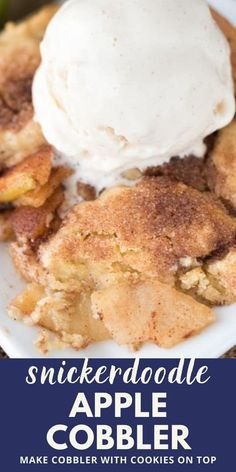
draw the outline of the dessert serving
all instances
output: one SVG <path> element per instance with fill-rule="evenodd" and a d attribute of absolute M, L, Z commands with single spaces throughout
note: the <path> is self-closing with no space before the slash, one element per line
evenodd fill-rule
<path fill-rule="evenodd" d="M 134 350 L 149 342 L 165 348 L 169 348 L 199 333 L 215 321 L 214 306 L 236 302 L 236 132 L 234 83 L 236 79 L 236 29 L 216 12 L 210 11 L 205 0 L 151 0 L 85 1 L 69 0 L 62 6 L 50 5 L 21 23 L 7 25 L 0 38 L 1 59 L 0 64 L 0 166 L 0 239 L 10 242 L 10 253 L 17 271 L 26 282 L 25 289 L 9 303 L 9 316 L 44 328 L 39 347 L 47 351 L 51 336 L 79 350 L 91 343 L 111 339 Z"/>

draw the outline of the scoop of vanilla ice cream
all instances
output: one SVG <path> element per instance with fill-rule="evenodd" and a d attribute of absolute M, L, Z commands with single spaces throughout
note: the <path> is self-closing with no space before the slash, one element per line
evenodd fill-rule
<path fill-rule="evenodd" d="M 193 153 L 200 156 L 204 153 L 203 138 L 229 123 L 235 112 L 235 105 L 228 43 L 212 18 L 206 0 L 69 0 L 60 9 L 50 23 L 41 46 L 42 61 L 33 83 L 33 98 L 36 116 L 46 138 L 56 149 L 69 159 L 70 164 L 78 168 L 79 177 L 101 188 L 110 184 L 124 170 L 135 167 L 142 168 L 163 163 L 172 156 Z"/>

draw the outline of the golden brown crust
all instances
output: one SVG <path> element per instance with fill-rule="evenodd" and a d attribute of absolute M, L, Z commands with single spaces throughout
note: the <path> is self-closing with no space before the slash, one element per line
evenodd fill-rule
<path fill-rule="evenodd" d="M 214 148 L 210 154 L 210 158 L 207 164 L 207 172 L 208 184 L 211 190 L 219 197 L 225 200 L 231 204 L 233 208 L 236 208 L 236 118 L 232 122 L 232 123 L 218 133 Z"/>
<path fill-rule="evenodd" d="M 0 96 L 0 131 L 9 130 L 17 132 L 32 118 L 32 107 L 31 103 L 32 99 L 31 94 L 31 89 L 33 76 L 33 72 L 27 69 L 24 64 L 18 65 L 18 70 L 17 77 L 13 76 L 16 72 L 15 67 L 17 67 L 14 61 L 14 67 L 13 71 L 10 71 L 10 76 L 6 77 L 5 81 L 2 85 L 2 90 Z"/>
<path fill-rule="evenodd" d="M 42 257 L 47 260 L 47 268 L 62 281 L 64 276 L 61 262 L 65 263 L 65 282 L 69 265 L 73 275 L 73 265 L 79 260 L 84 264 L 88 264 L 88 270 L 111 272 L 113 264 L 123 266 L 125 270 L 155 276 L 165 281 L 171 280 L 176 266 L 181 258 L 202 258 L 214 251 L 218 248 L 233 242 L 235 237 L 235 221 L 229 217 L 221 204 L 215 200 L 210 194 L 199 192 L 183 184 L 171 181 L 162 177 L 150 179 L 146 179 L 133 188 L 122 187 L 113 189 L 104 193 L 98 200 L 77 205 L 72 211 L 62 227 L 49 244 L 42 249 Z"/>
<path fill-rule="evenodd" d="M 206 169 L 207 179 L 209 188 L 220 198 L 226 201 L 236 210 L 236 138 L 236 118 L 232 123 L 224 129 L 219 131 L 215 145 L 210 154 L 210 158 L 207 162 Z M 212 9 L 212 13 L 214 18 L 228 40 L 231 48 L 231 52 L 233 73 L 234 82 L 236 88 L 236 28 L 217 12 Z"/>
<path fill-rule="evenodd" d="M 40 62 L 39 44 L 43 36 L 46 27 L 50 19 L 58 7 L 54 6 L 48 6 L 28 19 L 19 24 L 8 24 L 3 32 L 0 36 L 0 161 L 12 165 L 19 161 L 28 154 L 34 152 L 41 144 L 45 142 L 39 127 L 33 120 L 33 112 L 31 90 L 32 82 L 34 74 Z"/>
<path fill-rule="evenodd" d="M 48 182 L 51 173 L 54 153 L 51 146 L 45 145 L 36 152 L 26 158 L 21 162 L 13 167 L 5 171 L 0 178 L 0 203 L 8 203 L 16 200 L 26 193 L 34 190 L 44 185 Z"/>
<path fill-rule="evenodd" d="M 67 178 L 73 174 L 72 169 L 62 166 L 58 167 L 54 167 L 52 170 L 47 182 L 43 185 L 37 185 L 36 188 L 24 194 L 19 198 L 15 201 L 15 205 L 19 207 L 30 206 L 34 208 L 38 208 L 44 205 L 45 203 L 54 193 Z"/>
<path fill-rule="evenodd" d="M 231 303 L 235 301 L 236 297 L 236 247 L 233 247 L 223 259 L 213 261 L 208 263 L 206 268 L 209 278 L 214 281 L 216 286 L 220 287 L 222 295 L 220 302 L 220 304 L 227 303 Z"/>
<path fill-rule="evenodd" d="M 63 201 L 64 197 L 62 189 L 59 188 L 43 205 L 37 208 L 26 206 L 17 209 L 12 213 L 11 218 L 11 224 L 14 232 L 18 240 L 28 240 L 34 241 L 38 238 L 45 235 L 45 234 L 50 228 L 52 223 L 56 216 L 56 211 Z"/>
<path fill-rule="evenodd" d="M 34 322 L 64 336 L 80 335 L 79 341 L 80 347 L 85 346 L 94 339 L 91 334 L 92 315 L 99 318 L 106 333 L 118 342 L 127 344 L 133 348 L 138 348 L 142 343 L 150 341 L 164 347 L 169 347 L 196 333 L 213 321 L 214 315 L 210 309 L 185 294 L 185 290 L 198 294 L 195 286 L 183 287 L 182 275 L 190 272 L 199 264 L 206 265 L 205 258 L 225 246 L 234 244 L 235 236 L 235 220 L 228 215 L 224 207 L 210 195 L 164 177 L 145 178 L 134 188 L 120 187 L 106 191 L 95 201 L 82 203 L 74 207 L 56 234 L 50 238 L 48 242 L 40 245 L 35 253 L 17 243 L 12 247 L 13 257 L 22 274 L 32 282 L 39 284 L 45 291 L 43 298 L 32 311 L 30 318 Z M 88 319 L 84 325 L 83 316 L 86 301 L 86 312 L 91 322 L 88 329 Z M 200 298 L 209 301 L 209 291 Z M 138 328 L 133 331 L 134 319 Z M 76 325 L 71 324 L 74 319 L 78 320 Z"/>
<path fill-rule="evenodd" d="M 52 147 L 48 145 L 44 145 L 36 152 L 24 159 L 23 161 L 4 172 L 0 178 L 0 202 L 7 207 L 10 201 L 12 204 L 12 209 L 7 219 L 2 217 L 0 221 L 2 225 L 2 239 L 7 236 L 7 227 L 9 227 L 18 240 L 30 240 L 36 244 L 36 240 L 40 237 L 47 238 L 49 231 L 56 230 L 60 221 L 57 212 L 58 207 L 64 202 L 64 192 L 61 184 L 72 173 L 70 169 L 65 167 L 53 167 L 53 161 L 54 153 Z"/>
<path fill-rule="evenodd" d="M 171 179 L 176 181 L 181 182 L 198 190 L 202 191 L 207 190 L 207 185 L 205 167 L 205 163 L 204 159 L 201 159 L 194 156 L 188 156 L 184 158 L 174 157 L 168 162 L 160 166 L 152 167 L 145 170 L 144 175 L 150 177 L 161 176 L 165 176 Z"/>
<path fill-rule="evenodd" d="M 11 223 L 12 212 L 11 210 L 9 211 L 4 211 L 0 212 L 0 242 L 3 242 L 10 241 L 14 239 L 14 234 Z"/>
<path fill-rule="evenodd" d="M 189 292 L 200 299 L 203 300 L 212 305 L 220 305 L 233 303 L 236 299 L 236 249 L 234 246 L 222 259 L 211 259 L 204 264 L 203 266 L 192 269 L 180 275 L 179 282 L 182 289 Z"/>
<path fill-rule="evenodd" d="M 218 12 L 213 9 L 212 10 L 212 14 L 215 20 L 222 31 L 228 40 L 230 45 L 231 51 L 231 56 L 233 72 L 233 76 L 235 87 L 235 91 L 236 89 L 236 29 L 225 17 L 221 16 Z"/>

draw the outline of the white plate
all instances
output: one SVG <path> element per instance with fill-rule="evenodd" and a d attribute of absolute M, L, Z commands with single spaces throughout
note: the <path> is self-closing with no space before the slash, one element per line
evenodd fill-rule
<path fill-rule="evenodd" d="M 236 303 L 230 306 L 222 308 L 216 310 L 217 316 L 217 320 L 214 324 L 199 335 L 169 350 L 160 349 L 153 345 L 147 345 L 136 355 L 143 358 L 166 358 L 187 357 L 214 358 L 220 356 L 236 343 Z M 31 328 L 26 326 L 22 323 L 13 321 L 8 318 L 6 307 L 13 296 L 21 290 L 23 284 L 17 276 L 8 255 L 7 246 L 1 245 L 0 250 L 1 271 L 0 280 L 0 344 L 10 357 L 19 358 L 43 357 L 34 345 L 34 342 L 37 337 L 38 328 Z M 136 356 L 126 348 L 117 346 L 114 342 L 105 342 L 92 345 L 85 350 L 79 352 L 69 349 L 51 352 L 49 356 L 54 358 L 58 357 L 68 358 L 72 357 L 81 358 L 86 357 L 97 358 L 101 357 L 106 358 L 119 358 L 132 357 Z M 210 0 L 209 3 L 214 6 L 229 19 L 236 24 L 236 0 Z"/>

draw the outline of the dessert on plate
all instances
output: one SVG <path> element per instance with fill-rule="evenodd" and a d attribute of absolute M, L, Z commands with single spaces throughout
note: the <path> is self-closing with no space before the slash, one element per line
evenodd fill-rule
<path fill-rule="evenodd" d="M 17 25 L 7 25 L 0 38 L 1 59 L 0 64 L 0 167 L 0 240 L 10 242 L 10 253 L 17 270 L 27 283 L 25 290 L 10 303 L 9 316 L 46 329 L 40 340 L 40 347 L 47 350 L 51 336 L 79 350 L 90 343 L 110 339 L 136 350 L 149 341 L 167 349 L 200 332 L 215 320 L 214 306 L 236 302 L 236 132 L 234 86 L 233 82 L 236 78 L 236 30 L 202 0 L 158 1 L 112 1 L 105 0 L 81 2 L 70 0 L 60 8 L 56 5 L 49 6 Z"/>

